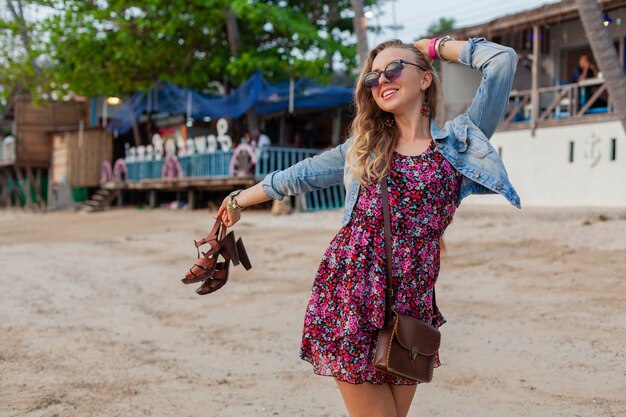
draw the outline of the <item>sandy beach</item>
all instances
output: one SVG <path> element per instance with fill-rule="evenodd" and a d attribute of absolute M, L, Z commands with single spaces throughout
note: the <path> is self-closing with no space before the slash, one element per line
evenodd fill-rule
<path fill-rule="evenodd" d="M 304 311 L 318 264 L 326 247 L 340 227 L 341 211 L 274 216 L 262 210 L 248 210 L 233 230 L 245 241 L 254 269 L 233 268 L 227 285 L 217 293 L 201 297 L 194 294 L 195 285 L 184 286 L 179 280 L 195 259 L 193 240 L 205 235 L 213 222 L 208 211 L 141 210 L 130 208 L 92 214 L 68 212 L 41 214 L 0 211 L 0 415 L 37 417 L 100 416 L 249 417 L 253 416 L 324 417 L 348 415 L 332 378 L 316 376 L 298 354 Z M 481 417 L 526 416 L 538 417 L 573 416 L 618 417 L 626 414 L 626 209 L 549 209 L 467 205 L 462 205 L 446 234 L 449 255 L 443 261 L 437 289 L 438 303 L 448 322 L 442 327 L 441 368 L 436 370 L 433 383 L 419 386 L 409 416 Z"/>

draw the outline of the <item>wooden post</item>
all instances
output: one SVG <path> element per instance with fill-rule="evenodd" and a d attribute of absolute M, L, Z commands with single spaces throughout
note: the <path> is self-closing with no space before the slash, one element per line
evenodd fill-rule
<path fill-rule="evenodd" d="M 38 181 L 33 174 L 31 166 L 27 166 L 26 169 L 27 177 L 30 185 L 34 188 L 37 201 L 35 202 L 39 209 L 43 211 L 45 208 L 45 201 L 42 194 L 40 185 Z M 40 181 L 40 175 L 39 178 Z"/>
<path fill-rule="evenodd" d="M 15 202 L 14 206 L 16 207 L 20 207 L 22 206 L 20 196 L 18 184 L 14 181 L 13 180 L 11 173 L 10 168 L 7 168 L 5 172 L 6 172 L 6 176 L 7 180 L 12 182 L 12 186 L 13 192 L 15 198 Z"/>
<path fill-rule="evenodd" d="M 156 207 L 156 191 L 154 190 L 150 190 L 149 193 L 149 207 L 152 208 Z"/>
<path fill-rule="evenodd" d="M 137 120 L 133 117 L 132 127 L 133 131 L 133 136 L 135 144 L 135 146 L 140 146 L 142 142 L 141 135 L 139 130 L 139 126 Z"/>
<path fill-rule="evenodd" d="M 25 197 L 25 207 L 30 209 L 31 207 L 32 209 L 32 202 L 30 192 L 30 187 L 26 186 L 24 178 L 18 167 L 14 164 L 14 169 L 17 179 L 19 187 L 23 190 Z M 18 194 L 19 196 L 19 191 Z"/>
<path fill-rule="evenodd" d="M 195 207 L 195 196 L 193 188 L 189 188 L 187 191 L 187 207 L 189 210 L 193 210 Z"/>
<path fill-rule="evenodd" d="M 333 119 L 332 130 L 332 142 L 333 146 L 335 146 L 339 145 L 341 133 L 340 131 L 341 129 L 341 115 L 342 111 L 341 108 L 337 108 L 334 115 Z"/>
<path fill-rule="evenodd" d="M 7 184 L 7 182 L 10 177 L 8 178 L 6 177 L 5 170 L 4 168 L 0 168 L 0 186 L 2 190 L 2 196 L 0 201 L 4 202 L 4 205 L 9 208 L 12 207 L 11 201 L 11 197 Z"/>
<path fill-rule="evenodd" d="M 117 201 L 117 205 L 118 207 L 122 207 L 123 203 L 122 198 L 122 191 L 123 190 L 119 189 L 116 191 L 117 195 L 116 197 Z"/>
<path fill-rule="evenodd" d="M 284 146 L 286 143 L 286 127 L 285 116 L 283 113 L 280 118 L 279 133 L 279 145 Z"/>
<path fill-rule="evenodd" d="M 539 25 L 533 25 L 533 51 L 532 74 L 531 101 L 532 108 L 531 109 L 531 135 L 534 137 L 539 114 L 539 94 L 538 90 L 539 86 L 540 54 L 540 29 Z"/>

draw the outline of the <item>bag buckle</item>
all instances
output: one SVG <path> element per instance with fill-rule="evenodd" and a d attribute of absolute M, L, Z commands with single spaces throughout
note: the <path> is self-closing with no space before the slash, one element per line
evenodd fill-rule
<path fill-rule="evenodd" d="M 411 347 L 409 354 L 409 357 L 410 361 L 414 361 L 417 357 L 418 353 L 417 349 L 415 347 Z"/>
<path fill-rule="evenodd" d="M 387 288 L 385 292 L 386 296 L 386 297 L 390 297 L 390 298 L 394 296 L 394 292 L 393 288 Z"/>

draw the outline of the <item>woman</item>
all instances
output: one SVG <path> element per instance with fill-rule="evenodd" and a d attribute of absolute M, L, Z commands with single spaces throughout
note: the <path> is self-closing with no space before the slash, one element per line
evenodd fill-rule
<path fill-rule="evenodd" d="M 520 207 L 519 197 L 508 180 L 502 161 L 489 142 L 506 108 L 517 61 L 513 49 L 480 39 L 439 43 L 438 58 L 459 63 L 482 71 L 482 80 L 469 109 L 440 128 L 433 120 L 438 116 L 440 84 L 427 57 L 433 52 L 431 39 L 423 39 L 411 45 L 395 40 L 382 43 L 372 50 L 363 66 L 355 91 L 356 114 L 350 139 L 333 149 L 266 176 L 262 182 L 248 189 L 235 191 L 224 200 L 217 214 L 229 227 L 240 219 L 240 208 L 338 184 L 343 180 L 347 190 L 342 227 L 326 250 L 316 276 L 305 317 L 300 356 L 313 365 L 315 373 L 334 377 L 351 417 L 366 416 L 404 417 L 407 413 L 417 386 L 410 381 L 376 371 L 371 364 L 377 333 L 383 326 L 385 274 L 385 256 L 379 178 L 387 173 L 392 218 L 393 252 L 393 279 L 396 290 L 395 309 L 441 326 L 446 320 L 432 307 L 432 293 L 439 270 L 439 238 L 451 220 L 457 207 L 465 196 L 473 194 L 500 193 L 516 207 Z"/>

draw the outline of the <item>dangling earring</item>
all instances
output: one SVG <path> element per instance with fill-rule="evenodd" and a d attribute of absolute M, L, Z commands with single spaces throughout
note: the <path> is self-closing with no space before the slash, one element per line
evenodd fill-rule
<path fill-rule="evenodd" d="M 383 118 L 383 122 L 385 127 L 390 128 L 394 126 L 395 124 L 395 118 L 389 113 L 385 113 L 384 117 Z"/>
<path fill-rule="evenodd" d="M 424 100 L 421 109 L 421 114 L 425 117 L 430 119 L 431 115 L 431 110 L 428 101 L 427 93 L 425 91 L 424 94 Z"/>

